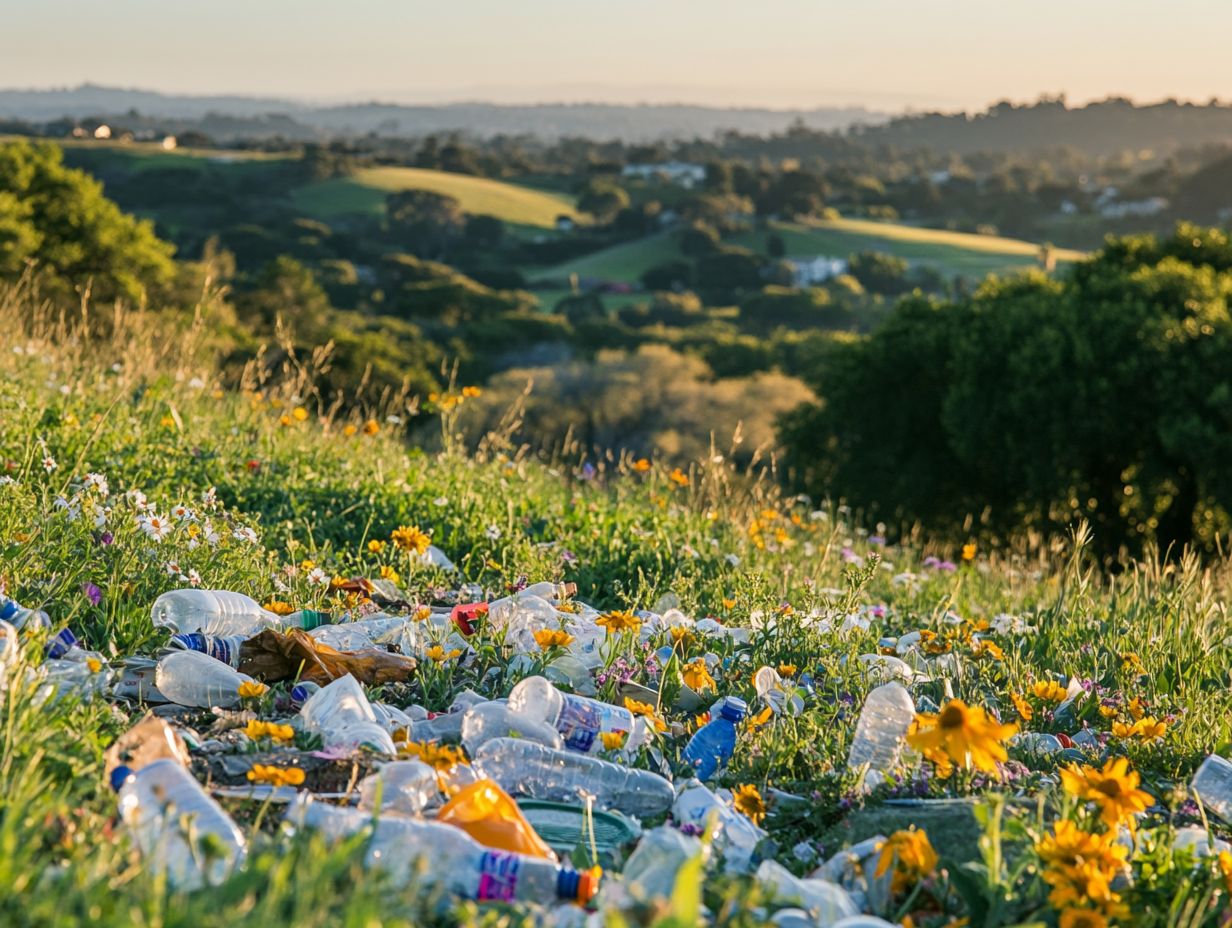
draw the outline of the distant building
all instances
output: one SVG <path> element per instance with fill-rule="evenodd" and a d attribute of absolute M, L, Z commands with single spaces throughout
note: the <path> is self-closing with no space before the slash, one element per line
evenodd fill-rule
<path fill-rule="evenodd" d="M 786 263 L 791 267 L 793 278 L 793 285 L 797 287 L 806 287 L 822 283 L 847 272 L 848 265 L 846 259 L 829 256 L 814 256 L 810 257 L 786 258 Z"/>
<path fill-rule="evenodd" d="M 706 175 L 706 170 L 704 165 L 673 160 L 661 163 L 639 164 L 624 165 L 622 176 L 626 178 L 651 179 L 660 177 L 687 189 L 691 189 L 703 183 Z"/>

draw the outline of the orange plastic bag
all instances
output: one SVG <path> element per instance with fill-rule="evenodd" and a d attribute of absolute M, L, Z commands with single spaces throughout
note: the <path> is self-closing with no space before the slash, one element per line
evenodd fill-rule
<path fill-rule="evenodd" d="M 371 686 L 407 681 L 412 676 L 417 665 L 415 659 L 374 648 L 342 652 L 317 641 L 301 629 L 291 629 L 284 633 L 269 628 L 241 643 L 239 671 L 268 683 L 288 679 L 300 679 L 324 685 L 350 673 L 361 683 Z"/>
<path fill-rule="evenodd" d="M 465 831 L 478 842 L 488 847 L 556 861 L 556 855 L 534 830 L 512 798 L 496 783 L 489 779 L 480 779 L 463 788 L 440 810 L 437 820 L 451 824 Z"/>

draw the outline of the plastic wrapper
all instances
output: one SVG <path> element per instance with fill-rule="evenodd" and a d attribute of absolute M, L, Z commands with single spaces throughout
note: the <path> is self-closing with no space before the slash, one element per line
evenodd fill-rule
<path fill-rule="evenodd" d="M 277 681 L 294 678 L 323 685 L 349 674 L 365 685 L 379 685 L 406 681 L 414 674 L 417 664 L 413 658 L 374 648 L 342 652 L 319 642 L 300 629 L 293 629 L 285 633 L 272 630 L 266 630 L 249 639 L 240 648 L 239 672 L 267 681 Z"/>

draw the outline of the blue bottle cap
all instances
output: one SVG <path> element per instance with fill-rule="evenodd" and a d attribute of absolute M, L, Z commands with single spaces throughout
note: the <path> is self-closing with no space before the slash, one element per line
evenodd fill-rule
<path fill-rule="evenodd" d="M 725 719 L 735 722 L 741 721 L 747 715 L 748 709 L 747 703 L 743 700 L 737 697 L 727 697 L 720 711 L 720 716 Z"/>
<path fill-rule="evenodd" d="M 112 789 L 118 792 L 127 781 L 134 773 L 131 768 L 125 765 L 120 765 L 113 769 L 110 778 L 110 784 Z"/>

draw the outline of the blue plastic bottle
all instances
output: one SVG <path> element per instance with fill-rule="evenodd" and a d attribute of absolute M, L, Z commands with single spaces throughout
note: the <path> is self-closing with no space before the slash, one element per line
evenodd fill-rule
<path fill-rule="evenodd" d="M 702 780 L 709 780 L 728 763 L 734 752 L 737 739 L 736 724 L 747 715 L 747 704 L 739 698 L 727 696 L 719 712 L 719 717 L 711 720 L 693 735 L 683 752 L 684 759 L 690 764 L 695 775 Z"/>

